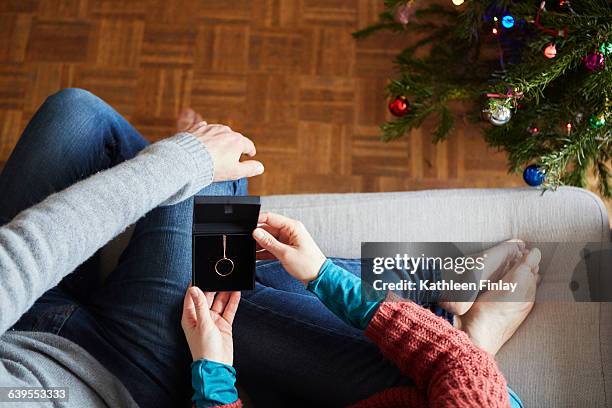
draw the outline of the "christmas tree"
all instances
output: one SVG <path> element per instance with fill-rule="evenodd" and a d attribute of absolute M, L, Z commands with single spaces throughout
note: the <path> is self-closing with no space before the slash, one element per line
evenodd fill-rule
<path fill-rule="evenodd" d="M 601 192 L 606 198 L 612 196 L 610 169 L 612 113 L 610 95 L 612 88 L 612 4 L 604 0 L 513 1 L 509 0 L 448 0 L 448 4 L 433 3 L 425 0 L 386 0 L 378 23 L 354 33 L 358 39 L 372 34 L 379 30 L 391 30 L 407 37 L 407 46 L 396 58 L 398 72 L 388 85 L 389 109 L 396 118 L 382 125 L 383 140 L 391 140 L 407 134 L 411 129 L 420 127 L 429 116 L 436 122 L 432 137 L 434 143 L 443 140 L 452 133 L 456 117 L 451 105 L 456 101 L 473 105 L 471 119 L 483 122 L 483 135 L 488 144 L 507 151 L 510 171 L 523 171 L 524 180 L 530 185 L 553 189 L 562 184 L 585 186 L 588 173 L 594 172 Z"/>

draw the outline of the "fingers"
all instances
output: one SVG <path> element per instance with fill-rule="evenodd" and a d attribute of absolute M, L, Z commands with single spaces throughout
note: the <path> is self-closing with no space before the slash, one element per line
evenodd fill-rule
<path fill-rule="evenodd" d="M 239 304 L 240 298 L 240 292 L 218 292 L 215 297 L 210 310 L 222 316 L 228 323 L 232 324 Z"/>
<path fill-rule="evenodd" d="M 207 127 L 207 131 L 213 136 L 225 134 L 230 134 L 237 138 L 242 151 L 241 152 L 242 154 L 246 154 L 252 157 L 256 154 L 256 148 L 254 143 L 252 140 L 238 132 L 233 131 L 231 128 L 225 125 L 215 124 L 211 124 L 209 125 L 204 121 L 198 123 L 191 128 L 192 131 L 198 130 L 205 126 Z"/>
<path fill-rule="evenodd" d="M 282 242 L 284 241 L 280 238 L 281 230 L 277 228 L 272 227 L 267 224 L 257 224 L 257 228 L 262 228 L 269 232 L 273 237 Z M 257 251 L 265 251 L 265 249 L 261 247 L 262 246 L 258 244 L 256 245 Z"/>
<path fill-rule="evenodd" d="M 270 233 L 273 237 L 282 242 L 284 241 L 280 238 L 280 230 L 277 228 L 272 227 L 267 224 L 260 224 L 256 226 L 258 227 L 256 228 L 260 228 L 264 229 Z M 265 251 L 265 248 L 262 248 L 257 242 L 256 248 L 258 252 L 261 251 Z"/>
<path fill-rule="evenodd" d="M 234 320 L 235 315 L 240 302 L 240 292 L 236 291 L 234 292 L 230 292 L 230 294 L 224 309 L 222 316 L 231 326 Z"/>
<path fill-rule="evenodd" d="M 262 248 L 266 250 L 276 257 L 281 259 L 290 247 L 287 245 L 280 242 L 271 234 L 263 228 L 256 228 L 253 232 L 253 236 L 256 241 L 260 246 Z"/>
<path fill-rule="evenodd" d="M 294 225 L 296 221 L 292 219 L 279 214 L 268 212 L 260 213 L 258 221 L 260 223 L 264 223 L 269 225 L 277 229 L 284 228 Z"/>
<path fill-rule="evenodd" d="M 215 136 L 220 134 L 229 133 L 234 133 L 231 128 L 225 125 L 217 124 L 208 124 L 206 127 L 206 133 L 212 135 L 210 136 Z"/>
<path fill-rule="evenodd" d="M 281 230 L 278 228 L 273 227 L 267 224 L 264 224 L 258 223 L 257 227 L 260 228 L 264 229 L 274 236 L 275 238 L 279 239 L 280 234 Z"/>
<path fill-rule="evenodd" d="M 193 286 L 188 289 L 188 293 L 191 298 L 193 303 L 193 307 L 198 324 L 203 325 L 209 324 L 211 320 L 208 304 L 206 297 L 202 291 L 196 286 Z"/>
<path fill-rule="evenodd" d="M 230 297 L 231 292 L 221 292 L 217 293 L 210 309 L 210 310 L 222 315 L 223 312 Z"/>
<path fill-rule="evenodd" d="M 238 162 L 237 168 L 239 173 L 237 178 L 250 177 L 256 176 L 262 174 L 264 171 L 264 167 L 262 163 L 258 161 L 254 160 L 246 160 L 248 161 Z"/>
<path fill-rule="evenodd" d="M 273 254 L 268 251 L 264 249 L 262 250 L 257 252 L 256 255 L 256 260 L 273 260 L 277 259 Z"/>
<path fill-rule="evenodd" d="M 271 253 L 264 248 L 263 248 L 257 242 L 256 249 L 256 260 L 273 260 L 277 258 Z M 272 227 L 266 224 L 259 224 L 257 227 L 265 230 L 278 240 L 279 240 L 280 230 L 277 228 Z"/>
<path fill-rule="evenodd" d="M 186 292 L 184 297 L 183 308 L 181 323 L 183 329 L 187 329 L 187 328 L 197 324 L 197 316 L 194 302 L 192 297 L 190 293 L 191 287 Z"/>
<path fill-rule="evenodd" d="M 215 297 L 216 292 L 204 292 L 206 299 L 208 305 L 212 305 L 213 302 Z"/>
<path fill-rule="evenodd" d="M 198 287 L 190 286 L 187 291 L 184 299 L 183 310 L 183 314 L 181 320 L 181 324 L 184 330 L 195 327 L 196 325 L 205 326 L 213 323 L 210 312 L 213 311 L 220 315 L 231 325 L 234 319 L 240 300 L 240 292 L 220 292 L 216 294 L 213 292 L 202 292 Z"/>
<path fill-rule="evenodd" d="M 253 141 L 243 135 L 239 134 L 242 136 L 243 149 L 243 153 L 248 155 L 252 157 L 256 154 L 256 149 L 254 144 Z"/>

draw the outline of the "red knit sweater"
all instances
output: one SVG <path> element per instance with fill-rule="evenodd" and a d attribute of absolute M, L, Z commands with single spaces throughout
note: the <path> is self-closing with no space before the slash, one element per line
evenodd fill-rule
<path fill-rule="evenodd" d="M 419 407 L 462 408 L 485 407 L 509 407 L 509 399 L 505 380 L 492 357 L 487 353 L 473 345 L 465 333 L 454 328 L 445 320 L 412 302 L 388 301 L 382 303 L 370 322 L 365 333 L 380 349 L 384 356 L 395 363 L 404 375 L 414 380 L 417 385 L 391 388 L 375 394 L 368 398 L 355 404 L 356 408 Z M 243 406 L 239 400 L 232 404 L 224 405 L 223 408 L 238 408 Z"/>

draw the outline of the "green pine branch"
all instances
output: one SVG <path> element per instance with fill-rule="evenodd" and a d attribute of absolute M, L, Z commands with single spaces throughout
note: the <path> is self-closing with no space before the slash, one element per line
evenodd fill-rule
<path fill-rule="evenodd" d="M 612 45 L 612 2 L 601 0 L 571 0 L 572 12 L 549 9 L 541 13 L 541 25 L 563 32 L 567 26 L 568 36 L 553 36 L 535 27 L 532 23 L 538 10 L 536 2 L 504 0 L 467 0 L 462 7 L 426 5 L 424 1 L 415 2 L 417 9 L 412 20 L 406 27 L 395 21 L 395 11 L 405 0 L 387 0 L 378 23 L 354 33 L 356 38 L 363 38 L 382 30 L 389 30 L 406 36 L 407 47 L 394 59 L 399 76 L 391 80 L 386 90 L 390 99 L 403 94 L 409 99 L 411 106 L 407 114 L 381 125 L 383 141 L 396 139 L 421 126 L 430 116 L 435 124 L 432 133 L 433 143 L 446 139 L 453 131 L 456 117 L 449 103 L 459 100 L 472 105 L 474 110 L 470 117 L 480 121 L 480 110 L 487 105 L 486 93 L 510 94 L 507 101 L 513 107 L 513 118 L 504 126 L 482 126 L 486 143 L 507 152 L 509 171 L 520 171 L 529 163 L 539 163 L 546 174 L 545 188 L 553 189 L 564 184 L 584 186 L 590 168 L 596 176 L 602 196 L 612 196 L 610 163 L 612 130 L 612 52 L 607 56 L 604 70 L 591 73 L 584 69 L 583 58 L 608 42 Z M 484 21 L 493 6 L 498 8 L 500 18 L 504 10 L 511 12 L 517 24 L 511 36 L 522 44 L 517 62 L 510 58 L 500 65 L 499 52 L 504 49 L 509 55 L 518 50 L 498 41 L 491 34 L 492 22 Z M 543 48 L 551 43 L 557 46 L 557 57 L 551 60 L 544 57 Z M 602 115 L 606 120 L 602 127 L 593 127 L 588 120 Z"/>

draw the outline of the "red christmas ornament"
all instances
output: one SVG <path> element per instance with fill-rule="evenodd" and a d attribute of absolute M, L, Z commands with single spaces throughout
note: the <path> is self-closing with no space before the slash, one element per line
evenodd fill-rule
<path fill-rule="evenodd" d="M 389 110 L 394 116 L 401 117 L 407 114 L 409 110 L 409 102 L 405 96 L 398 96 L 390 101 L 388 105 Z"/>
<path fill-rule="evenodd" d="M 557 51 L 556 47 L 554 43 L 550 43 L 545 47 L 544 52 L 544 54 L 546 58 L 551 59 L 555 58 L 557 55 Z"/>

